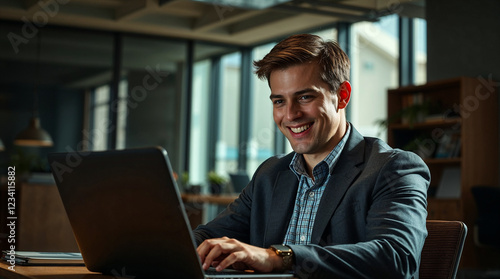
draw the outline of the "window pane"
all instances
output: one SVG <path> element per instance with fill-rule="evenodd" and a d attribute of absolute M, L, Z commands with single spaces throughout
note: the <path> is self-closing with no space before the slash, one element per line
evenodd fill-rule
<path fill-rule="evenodd" d="M 259 165 L 265 160 L 274 154 L 275 124 L 273 120 L 272 108 L 272 103 L 269 98 L 271 92 L 267 81 L 258 79 L 256 75 L 252 73 L 252 82 L 253 82 L 251 95 L 252 101 L 251 121 L 252 126 L 250 138 L 250 142 L 248 151 L 247 172 L 251 176 Z M 275 43 L 272 43 L 254 48 L 252 55 L 254 60 L 260 60 L 274 47 Z"/>
<path fill-rule="evenodd" d="M 422 84 L 426 83 L 427 79 L 426 67 L 427 67 L 427 34 L 426 20 L 417 18 L 414 21 L 414 29 L 415 27 L 414 34 L 415 38 L 414 39 L 415 45 L 414 50 L 415 48 L 415 84 Z"/>
<path fill-rule="evenodd" d="M 109 131 L 108 132 L 109 116 L 109 103 L 110 93 L 108 85 L 104 85 L 99 87 L 95 89 L 94 94 L 94 102 L 92 111 L 93 113 L 93 121 L 92 126 L 93 130 L 90 149 L 94 151 L 106 150 Z"/>
<path fill-rule="evenodd" d="M 225 125 L 227 120 L 227 115 L 222 115 L 222 110 L 220 107 L 223 100 L 222 93 L 223 88 L 221 75 L 224 70 L 218 70 L 219 68 L 224 69 L 221 62 L 223 55 L 234 52 L 236 48 L 225 46 L 206 43 L 196 43 L 194 46 L 194 60 L 192 84 L 192 93 L 190 133 L 189 183 L 196 185 L 207 185 L 207 173 L 211 170 L 216 169 L 216 163 L 217 143 L 221 133 L 219 125 Z M 226 83 L 232 82 L 232 88 L 239 89 L 239 81 L 226 78 Z M 231 132 L 236 136 L 238 132 L 235 125 Z M 237 125 L 238 118 L 229 120 Z M 226 175 L 225 169 L 218 174 Z M 226 120 L 218 120 L 225 116 Z M 202 191 L 207 192 L 206 186 Z M 232 109 L 229 113 L 235 113 Z M 237 60 L 235 64 L 240 64 Z M 234 94 L 239 94 L 237 90 Z M 231 108 L 238 104 L 233 104 Z M 235 118 L 234 114 L 231 118 Z"/>
<path fill-rule="evenodd" d="M 150 146 L 162 146 L 167 150 L 174 170 L 180 169 L 184 138 L 182 126 L 182 118 L 183 75 L 185 68 L 185 63 L 187 44 L 181 41 L 172 41 L 164 39 L 160 39 L 124 36 L 123 41 L 122 75 L 121 79 L 127 83 L 126 87 L 128 99 L 127 105 L 126 138 L 126 148 Z"/>
<path fill-rule="evenodd" d="M 108 104 L 109 102 L 110 97 L 109 90 L 109 86 L 101 86 L 96 89 L 94 97 L 95 98 L 94 105 L 99 105 Z"/>
<path fill-rule="evenodd" d="M 128 84 L 127 80 L 122 80 L 119 84 L 119 99 L 117 109 L 117 130 L 116 149 L 124 149 L 126 146 L 126 135 L 127 105 L 127 101 Z"/>
<path fill-rule="evenodd" d="M 191 158 L 189 168 L 189 182 L 193 184 L 204 184 L 206 180 L 206 175 L 208 171 L 208 143 L 207 141 L 209 133 L 209 107 L 211 64 L 209 58 L 195 63 L 193 71 L 192 99 L 191 110 L 190 156 Z"/>
<path fill-rule="evenodd" d="M 332 29 L 327 29 L 316 32 L 314 32 L 314 34 L 319 36 L 324 40 L 332 40 L 336 41 L 337 39 L 337 29 L 335 28 L 330 28 Z"/>
<path fill-rule="evenodd" d="M 382 17 L 379 22 L 361 22 L 352 25 L 351 68 L 351 73 L 352 93 L 349 106 L 350 112 L 350 119 L 348 119 L 360 133 L 366 136 L 377 136 L 386 140 L 386 132 L 375 125 L 376 120 L 385 119 L 387 112 L 387 89 L 398 87 L 398 61 L 399 57 L 398 42 L 398 19 L 397 15 L 389 15 L 391 16 Z"/>
<path fill-rule="evenodd" d="M 220 102 L 220 115 L 219 126 L 220 132 L 216 148 L 216 171 L 221 174 L 237 171 L 238 167 L 238 152 L 239 144 L 238 140 L 240 93 L 240 78 L 241 56 L 241 52 L 238 52 L 223 56 L 221 61 L 222 87 Z"/>

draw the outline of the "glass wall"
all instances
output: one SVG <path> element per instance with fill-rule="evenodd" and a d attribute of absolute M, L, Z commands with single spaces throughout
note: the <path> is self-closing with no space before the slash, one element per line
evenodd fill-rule
<path fill-rule="evenodd" d="M 182 144 L 184 136 L 181 126 L 183 118 L 182 99 L 184 92 L 184 72 L 186 68 L 187 43 L 183 41 L 165 40 L 165 39 L 124 36 L 121 75 L 122 85 L 119 89 L 126 90 L 127 101 L 126 112 L 126 129 L 125 147 L 129 148 L 149 146 L 161 146 L 166 149 L 175 171 L 181 169 L 182 158 Z"/>
<path fill-rule="evenodd" d="M 191 130 L 190 134 L 191 138 L 190 143 L 190 154 L 191 158 L 189 168 L 189 182 L 195 184 L 203 184 L 206 180 L 206 175 L 209 170 L 208 163 L 209 147 L 209 143 L 208 139 L 209 135 L 212 131 L 209 130 L 209 107 L 211 91 L 210 92 L 211 82 L 211 68 L 212 64 L 210 59 L 205 59 L 200 61 L 195 62 L 193 69 L 191 116 Z"/>
<path fill-rule="evenodd" d="M 263 161 L 275 154 L 292 151 L 288 143 L 275 126 L 272 115 L 272 104 L 269 99 L 270 91 L 267 81 L 258 80 L 252 69 L 250 79 L 249 98 L 241 105 L 242 55 L 238 47 L 175 39 L 79 30 L 67 28 L 46 27 L 41 30 L 41 56 L 37 59 L 37 37 L 30 38 L 27 43 L 14 44 L 7 39 L 10 32 L 20 32 L 22 24 L 0 24 L 0 89 L 0 129 L 0 136 L 7 150 L 0 155 L 0 161 L 6 162 L 17 149 L 12 144 L 15 135 L 27 125 L 33 106 L 33 87 L 38 80 L 39 108 L 41 124 L 54 137 L 55 147 L 35 151 L 40 153 L 73 149 L 103 150 L 113 146 L 117 149 L 159 145 L 167 149 L 175 171 L 180 173 L 188 169 L 191 184 L 205 184 L 208 171 L 214 170 L 225 177 L 241 168 L 241 151 L 246 151 L 246 172 L 250 176 Z M 385 137 L 374 124 L 376 120 L 386 118 L 386 89 L 398 87 L 398 15 L 383 17 L 379 22 L 361 22 L 351 25 L 351 44 L 350 48 L 352 92 L 349 121 L 364 135 Z M 415 19 L 415 31 L 416 83 L 425 83 L 426 54 L 425 20 Z M 259 60 L 270 51 L 276 42 L 251 48 L 251 60 Z M 326 39 L 337 40 L 337 29 L 327 28 L 314 33 Z M 118 100 L 112 100 L 113 73 L 119 73 Z M 111 113 L 116 113 L 116 126 L 109 127 Z M 193 65 L 187 65 L 188 57 L 192 57 Z M 192 77 L 190 87 L 186 86 L 188 77 Z M 39 60 L 40 72 L 35 71 Z M 250 109 L 243 113 L 241 107 Z M 244 48 L 244 60 L 248 53 Z M 117 139 L 110 145 L 110 139 Z"/>
<path fill-rule="evenodd" d="M 85 120 L 88 116 L 84 110 L 85 94 L 93 89 L 106 84 L 111 80 L 113 49 L 113 37 L 110 33 L 70 29 L 45 27 L 34 30 L 27 37 L 23 30 L 23 23 L 1 22 L 0 28 L 0 136 L 6 148 L 0 154 L 0 164 L 12 163 L 20 166 L 19 173 L 26 171 L 50 171 L 46 162 L 46 154 L 53 152 L 82 150 L 92 145 L 92 131 Z M 33 113 L 35 99 L 42 127 L 50 134 L 54 142 L 54 146 L 39 148 L 14 146 L 13 141 L 17 134 L 26 127 Z"/>
<path fill-rule="evenodd" d="M 274 146 L 276 128 L 273 118 L 272 107 L 272 103 L 269 97 L 271 93 L 267 80 L 261 80 L 252 72 L 252 88 L 251 99 L 253 104 L 250 118 L 251 127 L 250 142 L 248 151 L 247 170 L 248 175 L 251 176 L 259 165 L 265 160 L 276 153 Z M 253 60 L 260 60 L 274 47 L 275 43 L 271 43 L 261 46 L 255 47 L 252 54 Z"/>
<path fill-rule="evenodd" d="M 386 138 L 386 132 L 375 125 L 377 120 L 386 118 L 387 110 L 387 89 L 398 87 L 398 76 L 399 72 L 398 65 L 399 53 L 398 44 L 399 40 L 398 35 L 398 15 L 391 15 L 381 18 L 379 22 L 361 22 L 353 24 L 351 30 L 352 41 L 351 50 L 351 74 L 352 92 L 349 106 L 350 112 L 350 119 L 348 119 L 360 133 L 366 136 L 377 136 L 385 140 Z"/>
<path fill-rule="evenodd" d="M 229 141 L 234 145 L 238 134 L 237 125 L 239 109 L 236 104 L 230 105 L 234 100 L 225 100 L 223 90 L 228 95 L 237 95 L 239 101 L 239 65 L 238 57 L 232 57 L 232 64 L 227 61 L 229 54 L 234 53 L 236 48 L 229 46 L 204 43 L 194 43 L 194 51 L 193 56 L 194 60 L 192 84 L 190 138 L 189 161 L 189 183 L 195 185 L 207 185 L 207 173 L 216 169 L 217 162 L 226 162 L 226 157 L 217 157 L 220 153 L 225 154 L 230 153 L 220 149 L 220 142 L 227 142 L 228 135 L 232 136 Z M 230 129 L 223 132 L 226 137 L 222 139 L 221 125 L 230 125 Z M 231 114 L 224 114 L 221 108 L 223 104 L 231 109 Z M 227 177 L 227 172 L 225 168 L 221 168 L 216 171 L 221 175 Z M 231 160 L 235 162 L 234 154 Z M 233 105 L 237 109 L 235 112 Z"/>
<path fill-rule="evenodd" d="M 89 146 L 89 149 L 95 151 L 99 151 L 108 149 L 108 140 L 109 136 L 108 129 L 109 117 L 110 89 L 109 85 L 103 85 L 96 88 L 92 94 L 92 104 L 90 109 L 92 117 L 92 128 L 93 132 L 91 136 L 92 136 L 92 145 Z"/>
<path fill-rule="evenodd" d="M 238 135 L 239 124 L 240 90 L 241 52 L 237 52 L 225 55 L 221 58 L 221 93 L 219 103 L 220 112 L 219 127 L 219 134 L 216 146 L 216 158 L 215 171 L 221 174 L 225 174 L 238 171 L 238 156 L 240 145 Z"/>
<path fill-rule="evenodd" d="M 415 85 L 426 83 L 427 79 L 427 28 L 425 19 L 415 18 L 414 21 L 414 46 L 415 54 L 414 52 L 415 58 Z"/>
<path fill-rule="evenodd" d="M 118 95 L 118 103 L 116 107 L 117 111 L 117 122 L 116 149 L 122 149 L 126 148 L 126 138 L 127 126 L 128 104 L 128 94 L 127 96 L 128 88 L 128 84 L 127 80 L 122 80 L 119 82 Z"/>
<path fill-rule="evenodd" d="M 45 74 L 53 79 L 53 86 L 60 88 L 61 92 L 68 90 L 77 92 L 77 98 L 73 101 L 68 100 L 66 96 L 57 97 L 58 105 L 53 107 L 64 112 L 54 119 L 56 127 L 62 129 L 61 133 L 65 134 L 74 129 L 69 127 L 79 127 L 78 132 L 70 141 L 66 141 L 66 145 L 63 149 L 59 142 L 64 136 L 59 134 L 52 137 L 56 138 L 54 149 L 61 151 L 67 151 L 73 149 L 104 150 L 108 148 L 107 141 L 110 133 L 109 126 L 109 85 L 112 79 L 113 65 L 113 37 L 110 33 L 86 31 L 75 32 L 69 29 L 45 28 L 39 30 L 43 40 L 47 40 L 47 45 L 43 47 L 43 53 L 47 56 L 43 60 Z M 95 109 L 95 114 L 92 118 L 88 111 L 82 112 L 84 108 L 83 101 L 87 92 L 94 92 L 92 109 Z M 92 121 L 86 121 L 90 117 Z"/>
<path fill-rule="evenodd" d="M 332 40 L 336 41 L 337 39 L 337 29 L 335 28 L 332 28 L 328 29 L 322 30 L 312 33 L 319 36 L 323 38 L 323 40 Z"/>

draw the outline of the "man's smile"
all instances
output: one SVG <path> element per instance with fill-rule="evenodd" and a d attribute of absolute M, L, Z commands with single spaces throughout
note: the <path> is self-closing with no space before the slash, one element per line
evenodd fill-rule
<path fill-rule="evenodd" d="M 293 132 L 291 133 L 298 134 L 299 134 L 309 129 L 312 125 L 313 124 L 306 124 L 301 126 L 295 127 L 289 127 L 289 129 Z"/>

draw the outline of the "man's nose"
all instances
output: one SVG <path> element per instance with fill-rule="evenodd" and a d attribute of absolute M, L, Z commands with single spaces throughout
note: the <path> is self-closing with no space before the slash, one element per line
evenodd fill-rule
<path fill-rule="evenodd" d="M 302 116 L 302 112 L 300 108 L 300 105 L 296 103 L 290 103 L 287 105 L 286 112 L 286 118 L 288 121 L 292 121 Z"/>

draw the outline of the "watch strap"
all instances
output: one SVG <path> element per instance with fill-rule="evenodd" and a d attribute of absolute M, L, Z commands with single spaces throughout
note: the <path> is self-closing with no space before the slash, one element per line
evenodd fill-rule
<path fill-rule="evenodd" d="M 275 245 L 271 245 L 271 247 L 270 247 L 276 254 L 282 258 L 283 262 L 283 271 L 285 271 L 292 270 L 293 262 L 293 250 L 289 247 L 285 245 L 277 244 Z"/>

